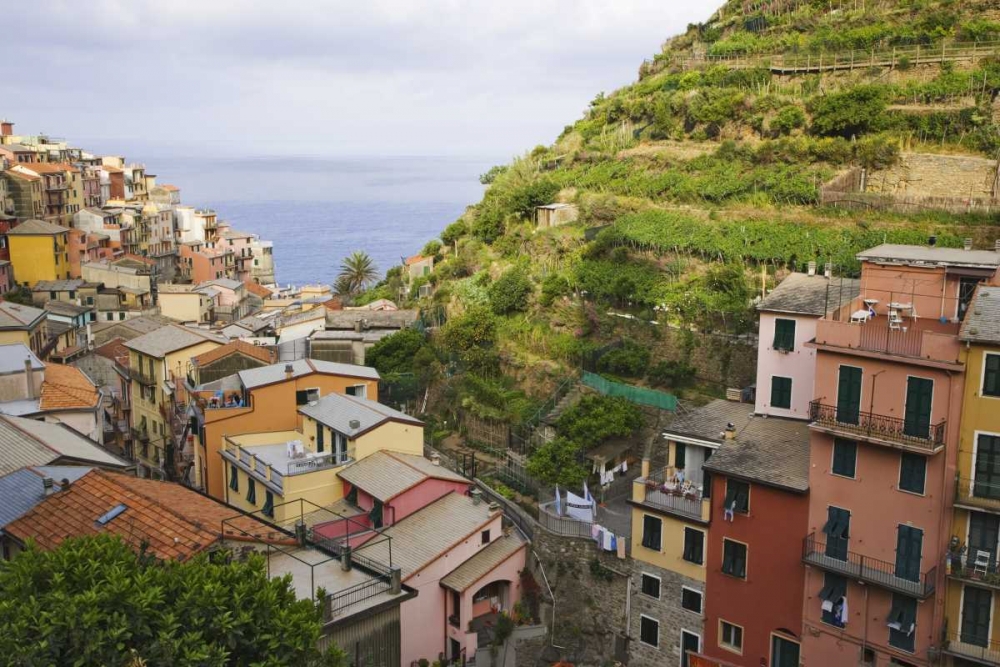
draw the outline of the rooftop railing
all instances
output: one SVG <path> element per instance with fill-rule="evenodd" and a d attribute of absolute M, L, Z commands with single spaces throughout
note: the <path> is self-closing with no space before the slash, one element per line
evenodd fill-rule
<path fill-rule="evenodd" d="M 947 421 L 942 419 L 935 424 L 919 425 L 912 421 L 871 412 L 850 412 L 817 400 L 810 403 L 809 417 L 813 424 L 842 433 L 848 437 L 859 438 L 886 444 L 890 446 L 898 446 L 930 454 L 938 451 L 944 447 Z"/>
<path fill-rule="evenodd" d="M 846 550 L 840 552 L 841 558 L 827 553 L 827 544 L 823 536 L 812 533 L 803 540 L 803 562 L 831 572 L 879 586 L 900 593 L 922 599 L 929 597 L 935 592 L 936 567 L 913 578 L 897 575 L 897 564 Z"/>

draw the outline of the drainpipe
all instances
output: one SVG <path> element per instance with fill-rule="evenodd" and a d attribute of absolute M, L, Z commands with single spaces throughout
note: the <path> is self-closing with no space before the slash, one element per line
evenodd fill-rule
<path fill-rule="evenodd" d="M 950 531 L 952 514 L 953 498 L 947 495 L 947 486 L 949 478 L 957 475 L 957 469 L 949 476 L 948 445 L 947 429 L 945 435 L 946 439 L 945 452 L 944 469 L 941 476 L 941 497 L 946 503 L 939 517 L 939 539 L 942 537 L 947 538 Z M 939 585 L 944 578 L 943 573 L 936 573 L 934 603 L 932 614 L 932 629 L 936 626 L 941 605 L 938 602 L 939 594 L 946 596 L 946 591 Z M 949 383 L 949 393 L 948 418 L 947 425 L 952 425 L 952 406 L 955 400 L 954 391 L 954 376 L 952 371 L 947 371 Z M 960 446 L 961 432 L 959 431 L 958 438 L 959 442 L 955 445 L 956 449 Z"/>

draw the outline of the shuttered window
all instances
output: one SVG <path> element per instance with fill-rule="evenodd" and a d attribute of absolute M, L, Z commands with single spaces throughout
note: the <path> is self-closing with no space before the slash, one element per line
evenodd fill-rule
<path fill-rule="evenodd" d="M 640 641 L 644 644 L 654 647 L 657 647 L 659 643 L 659 625 L 658 621 L 644 615 L 640 617 Z"/>
<path fill-rule="evenodd" d="M 662 526 L 662 522 L 659 518 L 647 515 L 644 515 L 643 520 L 642 546 L 646 548 L 658 551 L 661 549 Z"/>
<path fill-rule="evenodd" d="M 915 627 L 917 608 L 917 600 L 897 593 L 893 593 L 890 610 L 886 618 L 886 622 L 889 628 L 889 645 L 910 652 L 914 652 L 915 644 Z"/>
<path fill-rule="evenodd" d="M 274 518 L 274 497 L 272 491 L 266 491 L 265 502 L 262 511 L 264 515 L 270 518 Z"/>
<path fill-rule="evenodd" d="M 920 580 L 920 571 L 923 531 L 911 526 L 901 524 L 898 526 L 895 575 L 900 578 L 916 582 Z"/>
<path fill-rule="evenodd" d="M 901 453 L 899 488 L 902 490 L 920 494 L 924 494 L 926 471 L 926 459 L 920 455 L 909 453 Z"/>
<path fill-rule="evenodd" d="M 796 324 L 794 320 L 784 319 L 775 319 L 775 333 L 773 345 L 774 349 L 779 350 L 790 351 L 794 349 L 795 329 Z"/>
<path fill-rule="evenodd" d="M 230 475 L 229 488 L 234 491 L 239 492 L 239 480 L 238 469 L 235 464 L 230 464 Z"/>
<path fill-rule="evenodd" d="M 833 453 L 832 470 L 833 474 L 854 479 L 856 473 L 857 442 L 839 438 L 835 438 L 833 448 Z"/>
<path fill-rule="evenodd" d="M 724 504 L 725 509 L 730 509 L 736 513 L 748 515 L 749 511 L 749 496 L 750 492 L 749 483 L 732 479 L 727 479 L 726 485 L 727 489 Z"/>
<path fill-rule="evenodd" d="M 256 505 L 256 484 L 254 478 L 248 478 L 248 489 L 246 498 L 248 503 Z"/>
<path fill-rule="evenodd" d="M 792 378 L 772 376 L 771 383 L 771 399 L 770 403 L 771 407 L 787 409 L 791 406 Z"/>
<path fill-rule="evenodd" d="M 658 599 L 660 598 L 660 591 L 661 583 L 660 579 L 649 574 L 643 573 L 641 576 L 641 590 L 643 594 Z"/>
<path fill-rule="evenodd" d="M 825 623 L 839 627 L 844 627 L 841 612 L 843 601 L 847 593 L 847 579 L 840 575 L 827 572 L 824 577 L 824 585 L 820 592 L 819 596 L 821 603 L 821 620 Z"/>
<path fill-rule="evenodd" d="M 317 451 L 319 453 L 324 453 L 325 444 L 324 440 L 325 436 L 325 429 L 322 425 L 317 422 L 317 435 L 316 439 Z"/>
<path fill-rule="evenodd" d="M 1000 397 L 1000 355 L 996 354 L 985 354 L 984 372 L 982 390 L 982 395 L 989 396 Z"/>
<path fill-rule="evenodd" d="M 826 544 L 825 555 L 840 560 L 847 561 L 850 532 L 850 511 L 829 505 L 828 510 L 828 519 L 822 530 L 826 535 Z"/>
<path fill-rule="evenodd" d="M 689 562 L 700 565 L 704 563 L 704 534 L 702 531 L 685 526 L 683 559 Z"/>

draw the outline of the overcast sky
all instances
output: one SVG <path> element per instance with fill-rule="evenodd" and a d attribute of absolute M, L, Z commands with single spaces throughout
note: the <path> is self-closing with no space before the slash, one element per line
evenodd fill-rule
<path fill-rule="evenodd" d="M 666 37 L 682 31 L 689 22 L 705 20 L 716 7 L 711 0 L 196 0 L 36 0 L 4 3 L 4 56 L 0 61 L 0 115 L 16 121 L 19 133 L 45 132 L 98 148 L 120 144 L 171 147 L 182 153 L 201 145 L 218 154 L 417 154 L 512 155 L 540 143 L 550 144 L 566 124 L 578 118 L 594 95 L 633 81 L 641 61 L 655 53 Z"/>

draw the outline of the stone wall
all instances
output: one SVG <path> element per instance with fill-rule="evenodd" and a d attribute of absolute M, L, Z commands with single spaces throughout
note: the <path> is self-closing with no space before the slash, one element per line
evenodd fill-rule
<path fill-rule="evenodd" d="M 629 667 L 657 667 L 680 664 L 680 634 L 682 629 L 703 637 L 703 614 L 684 609 L 681 604 L 683 586 L 699 591 L 704 595 L 704 583 L 683 576 L 647 563 L 634 562 L 632 575 L 630 660 Z M 659 623 L 659 644 L 655 647 L 640 642 L 640 624 L 642 615 L 648 616 Z M 658 600 L 642 593 L 642 573 L 660 578 L 660 596 Z"/>
<path fill-rule="evenodd" d="M 655 360 L 685 360 L 695 368 L 697 379 L 727 387 L 742 388 L 756 381 L 757 348 L 756 341 L 752 338 L 690 332 L 661 327 L 659 339 L 650 343 Z"/>
<path fill-rule="evenodd" d="M 897 195 L 911 195 L 937 197 L 991 197 L 997 166 L 997 161 L 979 157 L 908 153 L 902 153 L 898 163 L 888 169 L 870 172 L 867 177 L 865 192 Z"/>

